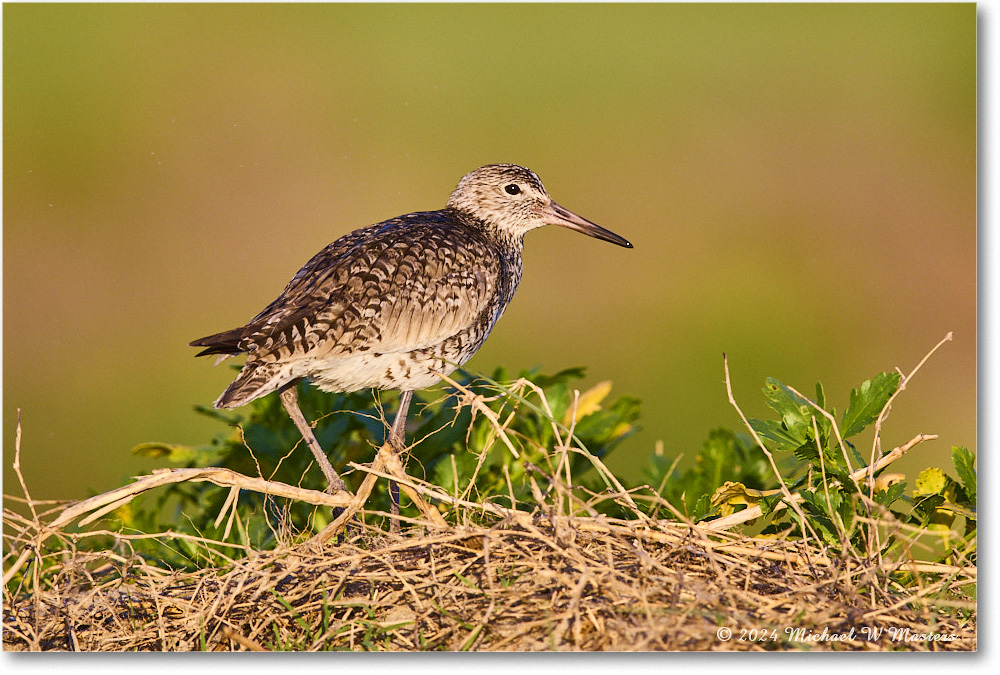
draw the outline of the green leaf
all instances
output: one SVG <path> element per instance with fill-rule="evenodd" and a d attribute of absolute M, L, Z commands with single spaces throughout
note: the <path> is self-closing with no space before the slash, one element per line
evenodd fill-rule
<path fill-rule="evenodd" d="M 803 461 L 810 461 L 814 462 L 819 459 L 819 452 L 814 442 L 810 441 L 794 449 L 794 453 L 796 458 Z M 824 454 L 830 454 L 828 452 Z"/>
<path fill-rule="evenodd" d="M 217 410 L 209 406 L 199 405 L 194 405 L 194 410 L 198 413 L 217 420 L 227 424 L 234 424 L 243 418 L 238 412 L 230 411 Z"/>
<path fill-rule="evenodd" d="M 769 516 L 780 502 L 781 503 L 783 496 L 779 494 L 772 495 L 774 496 L 762 498 L 760 504 L 763 516 Z"/>
<path fill-rule="evenodd" d="M 922 525 L 926 525 L 930 521 L 930 517 L 936 509 L 945 502 L 945 498 L 939 494 L 919 494 L 915 488 L 914 493 L 914 514 L 918 516 Z"/>
<path fill-rule="evenodd" d="M 771 451 L 794 450 L 805 444 L 806 438 L 797 432 L 803 431 L 801 427 L 790 432 L 782 422 L 775 420 L 761 420 L 750 418 L 749 422 L 751 426 L 765 442 Z"/>
<path fill-rule="evenodd" d="M 951 450 L 952 454 L 952 460 L 960 480 L 971 502 L 975 505 L 977 490 L 977 476 L 974 464 L 976 456 L 963 446 L 953 446 Z"/>
<path fill-rule="evenodd" d="M 712 509 L 711 498 L 711 494 L 702 494 L 697 500 L 691 510 L 691 516 L 693 521 L 701 521 Z"/>
<path fill-rule="evenodd" d="M 132 454 L 155 459 L 164 459 L 170 463 L 184 464 L 204 458 L 209 455 L 214 456 L 218 454 L 217 450 L 209 446 L 197 446 L 151 442 L 146 442 L 135 446 L 132 450 Z"/>
<path fill-rule="evenodd" d="M 818 406 L 825 409 L 826 405 L 826 401 L 825 392 L 823 386 L 821 382 L 816 382 L 816 397 L 815 401 Z"/>
<path fill-rule="evenodd" d="M 805 441 L 811 426 L 812 413 L 813 409 L 809 402 L 792 391 L 776 378 L 767 377 L 763 391 L 769 407 L 781 416 L 781 420 L 790 435 L 800 439 L 800 443 Z"/>
<path fill-rule="evenodd" d="M 827 466 L 827 478 L 836 481 L 840 484 L 839 490 L 849 493 L 855 493 L 857 489 L 856 483 L 851 477 L 848 471 L 840 465 Z"/>
<path fill-rule="evenodd" d="M 643 473 L 652 486 L 658 488 L 662 496 L 691 517 L 699 519 L 713 511 L 710 499 L 717 489 L 727 481 L 741 483 L 749 490 L 763 490 L 771 487 L 775 481 L 770 466 L 762 450 L 745 434 L 737 434 L 730 430 L 720 428 L 712 430 L 696 456 L 693 466 L 682 471 L 676 467 L 679 457 L 671 458 L 661 454 L 651 456 L 649 466 Z"/>
<path fill-rule="evenodd" d="M 884 491 L 880 491 L 876 493 L 875 498 L 876 503 L 889 508 L 895 501 L 902 497 L 906 487 L 906 483 L 902 481 L 891 485 Z"/>
<path fill-rule="evenodd" d="M 855 446 L 849 442 L 845 441 L 845 444 L 850 454 L 854 461 L 853 469 L 857 470 L 859 468 L 868 466 L 867 462 L 861 455 Z"/>
<path fill-rule="evenodd" d="M 901 378 L 898 373 L 880 373 L 870 380 L 866 380 L 857 388 L 852 390 L 848 407 L 844 414 L 841 426 L 842 439 L 856 435 L 862 431 L 870 424 L 875 421 L 889 399 L 897 391 Z"/>

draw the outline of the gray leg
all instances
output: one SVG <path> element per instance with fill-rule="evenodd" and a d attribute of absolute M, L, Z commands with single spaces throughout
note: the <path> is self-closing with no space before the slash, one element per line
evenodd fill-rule
<path fill-rule="evenodd" d="M 335 470 L 313 434 L 312 430 L 306 421 L 298 405 L 297 385 L 294 381 L 281 390 L 279 395 L 283 406 L 300 432 L 314 456 L 328 482 L 327 492 L 334 493 L 346 490 L 346 486 Z"/>
<path fill-rule="evenodd" d="M 391 428 L 389 440 L 397 452 L 401 452 L 405 447 L 405 428 L 409 405 L 412 399 L 413 391 L 401 391 L 398 409 Z"/>
<path fill-rule="evenodd" d="M 412 391 L 401 391 L 398 409 L 389 434 L 388 442 L 398 455 L 405 447 L 405 427 L 408 408 L 412 398 Z M 399 516 L 399 486 L 395 481 L 389 480 L 390 511 L 393 516 Z M 390 532 L 399 533 L 399 521 L 394 518 L 390 522 Z"/>

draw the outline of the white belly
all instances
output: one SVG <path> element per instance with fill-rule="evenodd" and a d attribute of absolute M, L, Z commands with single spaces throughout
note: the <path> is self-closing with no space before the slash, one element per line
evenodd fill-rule
<path fill-rule="evenodd" d="M 405 353 L 386 353 L 382 354 L 362 353 L 328 359 L 303 359 L 297 370 L 310 379 L 319 388 L 325 391 L 350 392 L 371 388 L 391 390 L 417 390 L 427 388 L 440 382 L 439 374 L 449 375 L 457 368 L 456 364 L 418 352 Z"/>

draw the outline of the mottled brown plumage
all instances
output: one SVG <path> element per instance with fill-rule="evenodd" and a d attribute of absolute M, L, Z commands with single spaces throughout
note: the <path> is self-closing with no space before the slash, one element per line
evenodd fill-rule
<path fill-rule="evenodd" d="M 352 391 L 368 388 L 413 390 L 427 387 L 438 381 L 431 371 L 451 372 L 448 362 L 463 363 L 478 348 L 510 299 L 521 275 L 520 256 L 492 242 L 483 231 L 458 214 L 432 212 L 410 214 L 355 232 L 331 244 L 309 261 L 288 285 L 282 294 L 244 327 L 195 342 L 208 347 L 202 354 L 247 352 L 250 356 L 246 368 L 215 404 L 219 407 L 236 407 L 299 378 L 309 377 L 323 390 Z"/>
<path fill-rule="evenodd" d="M 535 173 L 514 164 L 484 165 L 463 177 L 443 210 L 407 214 L 350 233 L 321 250 L 293 277 L 280 296 L 244 326 L 193 341 L 190 345 L 205 347 L 198 355 L 248 355 L 240 374 L 215 403 L 216 408 L 235 408 L 274 391 L 286 392 L 299 379 L 308 378 L 323 390 L 398 389 L 405 393 L 430 386 L 465 362 L 479 349 L 511 300 L 522 276 L 522 238 L 528 230 L 554 223 L 630 248 L 631 243 L 553 203 Z"/>
<path fill-rule="evenodd" d="M 249 358 L 239 376 L 215 403 L 216 407 L 235 408 L 302 378 L 310 378 L 321 390 L 352 391 L 369 388 L 411 390 L 426 388 L 439 380 L 435 372 L 448 374 L 476 353 L 510 301 L 520 281 L 522 268 L 521 244 L 524 233 L 545 223 L 537 208 L 552 205 L 536 175 L 517 165 L 490 165 L 465 176 L 444 210 L 408 214 L 352 232 L 324 248 L 296 274 L 280 295 L 245 326 L 194 341 L 191 345 L 207 347 L 198 355 L 247 353 Z M 627 242 L 602 230 L 587 231 L 629 247 Z M 518 185 L 519 194 L 507 194 L 507 185 Z"/>

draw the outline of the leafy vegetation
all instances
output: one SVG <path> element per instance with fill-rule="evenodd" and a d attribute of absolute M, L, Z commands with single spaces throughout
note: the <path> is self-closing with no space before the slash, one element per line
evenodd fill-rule
<path fill-rule="evenodd" d="M 819 382 L 812 400 L 774 378 L 766 379 L 762 394 L 774 417 L 748 420 L 747 430 L 714 429 L 688 467 L 659 451 L 651 456 L 643 475 L 650 487 L 686 519 L 705 523 L 757 506 L 761 517 L 749 520 L 748 531 L 770 537 L 814 538 L 835 550 L 884 555 L 900 543 L 896 535 L 904 525 L 938 535 L 942 557 L 975 561 L 976 505 L 975 455 L 961 446 L 951 451 L 957 480 L 933 466 L 918 475 L 911 491 L 905 477 L 879 465 L 869 474 L 867 467 L 881 458 L 880 449 L 860 450 L 857 439 L 877 422 L 901 384 L 899 373 L 880 373 L 851 391 L 843 414 L 830 404 Z M 553 465 L 551 448 L 571 438 L 578 451 L 570 455 L 568 473 L 575 486 L 595 493 L 608 488 L 591 458 L 602 459 L 638 427 L 639 401 L 628 396 L 609 400 L 610 383 L 601 383 L 574 398 L 574 384 L 584 376 L 583 369 L 570 369 L 552 375 L 524 371 L 514 380 L 500 369 L 490 378 L 462 377 L 451 386 L 423 393 L 411 413 L 409 471 L 448 492 L 513 507 L 551 489 L 560 469 Z M 134 451 L 185 466 L 217 466 L 321 491 L 325 481 L 276 397 L 265 397 L 235 413 L 199 407 L 197 412 L 216 418 L 228 426 L 207 444 L 195 447 L 150 443 Z M 384 438 L 396 395 L 326 393 L 300 384 L 300 404 L 314 422 L 316 436 L 352 490 L 364 476 L 347 465 L 368 462 Z M 216 521 L 229 494 L 228 489 L 205 483 L 181 483 L 170 486 L 129 509 L 118 509 L 124 527 L 141 532 L 167 528 L 219 539 L 224 525 Z M 267 549 L 283 539 L 318 532 L 329 522 L 330 510 L 242 491 L 236 535 L 241 545 Z M 155 555 L 177 565 L 201 565 L 206 548 L 179 542 L 166 553 L 157 541 Z M 382 480 L 367 505 L 370 511 L 387 511 L 390 503 Z M 618 517 L 624 514 L 610 499 L 597 506 L 597 511 Z M 492 419 L 467 404 L 476 395 L 492 413 Z M 959 517 L 965 521 L 961 536 L 952 528 Z"/>
<path fill-rule="evenodd" d="M 622 396 L 602 407 L 611 383 L 601 383 L 574 400 L 573 384 L 585 375 L 582 367 L 548 375 L 535 371 L 521 372 L 513 384 L 504 369 L 497 370 L 490 379 L 465 376 L 455 381 L 459 386 L 418 393 L 410 412 L 408 471 L 448 490 L 460 489 L 479 498 L 495 498 L 509 504 L 532 499 L 532 484 L 556 473 L 549 452 L 558 433 L 567 431 L 576 405 L 575 440 L 592 456 L 600 459 L 638 428 L 639 400 Z M 135 448 L 133 452 L 187 467 L 219 466 L 242 473 L 322 491 L 326 481 L 276 396 L 268 396 L 236 411 L 220 411 L 200 406 L 195 409 L 226 424 L 228 428 L 200 447 L 148 442 Z M 326 393 L 304 383 L 299 385 L 299 402 L 308 419 L 315 419 L 314 433 L 350 490 L 356 490 L 364 476 L 349 469 L 349 462 L 369 462 L 386 435 L 397 400 L 395 392 L 376 399 L 370 392 Z M 225 523 L 214 523 L 229 495 L 229 489 L 206 483 L 179 483 L 142 497 L 135 506 L 117 511 L 127 529 L 145 532 L 171 529 L 209 537 L 220 537 Z M 248 516 L 239 521 L 240 545 L 266 549 L 296 533 L 316 533 L 329 522 L 329 513 L 307 504 L 281 502 L 255 492 L 241 491 L 239 509 Z M 504 420 L 505 434 L 519 456 L 519 461 L 511 461 L 511 450 L 500 441 L 491 420 L 460 403 L 471 395 L 480 395 L 498 420 Z M 198 545 L 163 551 L 161 542 L 151 542 L 156 555 L 176 565 L 200 565 L 204 549 Z M 570 455 L 570 474 L 581 478 L 583 484 L 603 488 L 585 455 Z M 380 481 L 367 504 L 370 511 L 389 511 L 389 498 L 385 483 Z M 514 386 L 530 380 L 532 388 Z"/>
<path fill-rule="evenodd" d="M 580 609 L 580 594 L 605 592 L 599 576 L 617 579 L 628 565 L 643 567 L 655 550 L 663 611 L 674 611 L 675 566 L 694 565 L 704 579 L 719 550 L 740 570 L 728 583 L 765 572 L 775 575 L 775 583 L 754 586 L 767 599 L 792 579 L 817 602 L 837 597 L 849 605 L 881 602 L 885 612 L 920 607 L 928 631 L 938 631 L 940 621 L 975 640 L 977 458 L 965 447 L 952 447 L 953 475 L 931 466 L 912 479 L 890 471 L 894 460 L 929 437 L 919 436 L 887 453 L 879 446 L 881 427 L 906 380 L 896 373 L 881 373 L 852 389 L 840 414 L 817 383 L 813 399 L 771 377 L 764 382 L 763 397 L 773 414 L 765 419 L 744 419 L 744 430 L 713 429 L 694 458 L 669 457 L 659 448 L 644 470 L 645 485 L 622 486 L 603 462 L 637 427 L 640 404 L 634 397 L 612 397 L 608 381 L 579 393 L 580 368 L 549 375 L 533 371 L 514 378 L 499 370 L 491 378 L 464 376 L 419 396 L 411 410 L 406 469 L 445 518 L 429 536 L 375 542 L 387 528 L 389 501 L 384 481 L 377 481 L 360 521 L 344 538 L 335 570 L 318 550 L 286 547 L 323 531 L 331 521 L 331 509 L 268 493 L 284 491 L 278 482 L 322 492 L 326 481 L 276 397 L 265 397 L 235 412 L 198 409 L 226 426 L 200 447 L 147 442 L 134 452 L 196 470 L 144 476 L 157 489 L 124 487 L 67 509 L 53 522 L 5 515 L 12 545 L 5 555 L 5 602 L 17 604 L 18 636 L 38 649 L 43 643 L 39 620 L 63 627 L 63 619 L 41 614 L 24 589 L 60 596 L 70 574 L 99 575 L 102 588 L 143 586 L 162 578 L 165 566 L 206 582 L 184 582 L 155 598 L 165 613 L 178 593 L 219 592 L 229 600 L 242 633 L 208 615 L 172 609 L 171 621 L 186 617 L 185 638 L 168 648 L 206 648 L 227 640 L 251 649 L 472 649 L 491 639 L 507 645 L 488 621 L 497 592 L 526 594 L 507 598 L 511 607 L 528 608 L 546 576 L 533 573 L 538 555 L 552 556 L 551 570 L 582 564 L 589 570 L 568 586 L 556 581 L 572 614 Z M 396 394 L 330 394 L 302 384 L 299 402 L 332 462 L 352 491 L 358 491 L 396 407 Z M 401 571 L 422 579 L 427 552 L 436 545 L 437 555 L 458 557 L 444 568 L 457 597 L 489 601 L 489 607 L 443 606 L 432 588 L 420 613 L 385 599 L 385 589 L 408 598 L 415 586 L 395 583 Z M 214 581 L 221 573 L 239 588 L 253 577 L 266 592 L 232 596 Z M 162 644 L 162 631 L 140 638 L 151 623 L 136 622 L 136 645 Z M 225 487 L 201 481 L 206 474 L 240 475 Z M 247 607 L 259 608 L 266 603 L 268 619 L 246 624 Z M 488 538 L 492 572 L 483 577 L 480 551 Z M 102 524 L 91 531 L 80 515 L 64 516 L 77 506 Z M 629 616 L 632 600 L 602 618 L 617 621 Z M 566 553 L 564 546 L 596 546 L 602 554 Z M 324 584 L 304 584 L 296 565 L 313 579 L 330 576 Z M 404 499 L 402 516 L 426 516 Z M 118 606 L 113 602 L 101 625 L 113 626 Z M 350 574 L 362 558 L 371 566 L 362 576 Z M 395 572 L 381 574 L 390 550 Z M 59 628 L 47 644 L 64 645 Z M 607 561 L 608 547 L 617 547 L 619 559 Z M 567 527 L 585 536 L 560 538 Z M 779 611 L 770 623 L 788 622 Z M 148 611 L 140 601 L 129 612 Z M 537 548 L 524 558 L 526 542 Z"/>
<path fill-rule="evenodd" d="M 662 495 L 694 521 L 708 521 L 759 504 L 767 523 L 758 529 L 763 536 L 818 537 L 825 545 L 839 551 L 861 551 L 881 555 L 900 543 L 895 536 L 886 536 L 884 521 L 938 532 L 945 547 L 944 557 L 975 561 L 976 509 L 975 455 L 964 447 L 952 447 L 952 460 L 959 480 L 952 479 L 938 467 L 927 468 L 917 477 L 911 496 L 904 475 L 887 472 L 889 463 L 868 473 L 868 467 L 882 457 L 873 450 L 867 460 L 853 441 L 880 418 L 901 383 L 899 373 L 880 373 L 851 391 L 848 405 L 839 422 L 836 408 L 828 406 L 823 386 L 817 382 L 815 400 L 810 400 L 773 377 L 766 380 L 763 395 L 776 416 L 770 419 L 748 419 L 750 429 L 760 440 L 760 445 L 750 436 L 719 428 L 711 433 L 691 468 L 681 472 L 664 456 L 654 456 L 646 476 Z M 964 517 L 964 536 L 955 539 L 952 527 L 957 517 Z M 802 496 L 796 509 L 778 508 L 788 505 L 791 492 Z M 768 452 L 774 460 L 777 471 L 772 469 Z"/>

